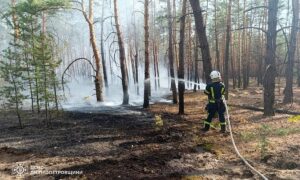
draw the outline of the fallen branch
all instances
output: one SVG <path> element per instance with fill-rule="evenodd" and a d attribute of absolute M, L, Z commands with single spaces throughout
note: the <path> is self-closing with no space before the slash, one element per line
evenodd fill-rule
<path fill-rule="evenodd" d="M 262 112 L 265 110 L 262 108 L 256 107 L 248 105 L 240 105 L 228 104 L 228 106 L 233 107 L 235 107 L 245 109 L 256 111 L 260 111 Z M 300 112 L 288 111 L 289 110 L 278 109 L 273 110 L 277 113 L 283 114 L 296 115 L 300 115 Z"/>

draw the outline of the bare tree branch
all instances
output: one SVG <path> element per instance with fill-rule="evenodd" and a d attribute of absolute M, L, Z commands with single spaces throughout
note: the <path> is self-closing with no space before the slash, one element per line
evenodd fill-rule
<path fill-rule="evenodd" d="M 232 31 L 234 31 L 246 29 L 254 29 L 259 30 L 267 34 L 267 31 L 262 28 L 256 27 L 243 27 L 239 28 L 231 30 Z"/>
<path fill-rule="evenodd" d="M 255 9 L 260 9 L 261 8 L 268 9 L 268 7 L 266 6 L 255 6 L 257 7 L 252 7 L 244 11 L 245 13 L 251 11 Z"/>
<path fill-rule="evenodd" d="M 78 58 L 72 61 L 67 67 L 64 71 L 62 75 L 61 81 L 63 89 L 64 92 L 64 75 L 65 75 L 67 71 L 71 66 L 72 65 L 76 62 L 80 60 L 83 60 L 88 62 L 91 66 L 94 72 L 96 72 L 96 70 L 92 63 L 89 59 L 81 57 L 82 58 Z"/>
<path fill-rule="evenodd" d="M 282 27 L 275 32 L 277 33 L 284 30 L 285 29 L 291 28 L 295 26 L 286 26 L 284 27 L 280 26 Z M 300 27 L 295 27 L 299 30 L 300 28 Z"/>

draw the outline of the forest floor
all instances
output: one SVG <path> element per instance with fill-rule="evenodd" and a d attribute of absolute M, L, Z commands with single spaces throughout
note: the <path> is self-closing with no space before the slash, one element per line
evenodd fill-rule
<path fill-rule="evenodd" d="M 39 121 L 38 117 L 32 117 L 26 121 L 24 129 L 19 129 L 14 114 L 7 112 L 0 113 L 0 179 L 223 179 L 259 179 L 257 175 L 253 174 L 241 161 L 234 152 L 229 136 L 222 135 L 214 129 L 204 135 L 200 133 L 206 114 L 204 108 L 206 104 L 206 96 L 201 92 L 187 92 L 185 96 L 186 104 L 186 114 L 181 116 L 177 115 L 178 106 L 168 103 L 155 103 L 147 112 L 137 107 L 124 107 L 129 113 L 93 113 L 67 112 L 59 118 L 52 120 L 51 127 L 46 127 Z M 291 121 L 291 115 L 283 114 L 277 114 L 273 117 L 264 117 L 261 112 L 235 107 L 230 107 L 231 120 L 237 145 L 241 152 L 249 162 L 270 179 L 300 179 L 300 120 Z M 246 90 L 230 90 L 229 104 L 262 107 L 262 87 L 250 87 Z M 295 103 L 286 105 L 281 104 L 282 97 L 277 88 L 276 97 L 276 108 L 287 109 L 291 111 L 300 111 L 300 88 L 295 88 Z M 32 169 L 74 171 L 83 171 L 81 175 L 60 175 L 30 174 Z M 13 171 L 17 167 L 23 167 L 26 171 L 20 175 Z"/>

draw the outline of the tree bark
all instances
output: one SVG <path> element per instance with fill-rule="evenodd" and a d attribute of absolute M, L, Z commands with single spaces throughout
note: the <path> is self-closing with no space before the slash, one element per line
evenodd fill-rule
<path fill-rule="evenodd" d="M 104 3 L 103 1 L 102 8 L 102 12 L 101 27 L 101 41 L 100 45 L 102 61 L 103 72 L 104 82 L 106 89 L 108 86 L 107 71 L 106 64 L 106 60 L 104 46 L 104 14 L 105 8 Z"/>
<path fill-rule="evenodd" d="M 16 13 L 16 7 L 15 9 L 16 4 L 16 0 L 11 0 L 12 12 L 12 19 L 14 31 L 14 35 L 15 41 L 19 38 L 20 32 L 19 28 L 18 21 Z"/>
<path fill-rule="evenodd" d="M 131 44 L 132 43 L 129 43 L 128 50 L 129 54 L 128 52 L 128 59 L 130 59 L 130 62 L 132 71 L 132 75 L 134 83 L 135 86 L 136 84 L 136 77 L 135 79 L 136 75 L 136 73 L 135 69 L 136 71 L 135 65 L 133 52 L 133 48 Z"/>
<path fill-rule="evenodd" d="M 138 52 L 138 47 L 136 42 L 135 45 L 135 53 L 134 57 L 135 67 L 135 73 L 136 71 L 135 76 L 136 84 L 137 88 L 136 86 L 137 90 L 136 88 L 137 92 L 137 95 L 140 95 L 139 90 L 139 80 L 138 75 L 139 77 L 138 68 L 139 68 L 138 65 L 138 57 L 139 59 Z"/>
<path fill-rule="evenodd" d="M 17 82 L 15 80 L 16 77 L 14 77 L 13 72 L 9 74 L 11 74 L 11 78 L 14 90 L 13 92 L 15 97 L 14 100 L 16 113 L 18 118 L 19 125 L 22 130 L 23 127 L 22 120 L 20 112 L 20 102 L 21 102 L 19 98 L 19 94 L 20 88 L 17 87 Z M 12 17 L 14 32 L 14 44 L 18 44 L 17 43 L 20 33 L 19 28 L 17 20 L 16 10 L 15 8 L 16 2 L 15 0 L 11 0 L 11 5 L 13 10 L 12 13 Z M 12 65 L 12 59 L 10 59 L 10 68 Z"/>
<path fill-rule="evenodd" d="M 214 30 L 215 36 L 215 50 L 216 52 L 215 51 L 216 56 L 215 54 L 216 58 L 216 67 L 219 72 L 220 70 L 220 59 L 219 44 L 218 38 L 217 23 L 217 0 L 214 1 L 215 6 L 214 11 L 214 19 L 215 17 L 214 22 L 215 26 Z"/>
<path fill-rule="evenodd" d="M 203 19 L 202 10 L 200 6 L 199 0 L 189 0 L 190 3 L 193 10 L 194 17 L 195 19 L 196 31 L 198 35 L 200 45 L 201 49 L 202 58 L 203 62 L 203 68 L 206 82 L 208 83 L 211 81 L 209 76 L 211 71 L 212 71 L 212 66 L 210 54 L 209 46 L 206 34 L 206 28 L 204 25 Z"/>
<path fill-rule="evenodd" d="M 225 96 L 226 100 L 228 99 L 229 81 L 229 56 L 230 48 L 231 30 L 231 6 L 232 0 L 229 0 L 228 5 L 227 19 L 226 38 L 225 54 L 224 61 L 224 80 L 225 86 L 227 90 L 224 92 L 226 92 Z"/>
<path fill-rule="evenodd" d="M 276 56 L 276 38 L 277 34 L 276 32 L 277 22 L 278 4 L 278 0 L 273 0 L 268 2 L 268 29 L 267 34 L 266 55 L 265 60 L 266 68 L 264 78 L 264 115 L 267 116 L 273 116 L 275 115 L 274 110 L 275 92 L 275 88 L 276 66 L 275 60 Z"/>
<path fill-rule="evenodd" d="M 156 35 L 157 31 L 155 23 L 156 23 L 157 16 L 156 15 L 156 4 L 154 0 L 152 3 L 152 25 L 153 27 L 152 34 L 153 48 L 154 54 L 153 58 L 154 58 L 153 64 L 154 62 L 155 85 L 156 86 L 155 88 L 156 90 L 160 88 L 160 83 L 159 68 L 159 64 L 158 62 L 159 58 L 159 54 L 160 40 Z"/>
<path fill-rule="evenodd" d="M 137 38 L 137 31 L 135 21 L 135 14 L 134 16 L 134 35 L 135 33 L 134 39 L 135 53 L 134 57 L 135 69 L 135 75 L 136 89 L 137 95 L 140 95 L 139 86 L 139 63 L 138 65 L 139 57 L 139 51 L 138 46 L 139 46 Z"/>
<path fill-rule="evenodd" d="M 160 80 L 159 65 L 158 61 L 159 53 L 158 46 L 156 43 L 155 48 L 155 50 L 156 58 L 154 63 L 156 64 L 156 69 L 157 73 L 156 71 L 157 76 L 157 80 L 158 88 L 160 88 Z"/>
<path fill-rule="evenodd" d="M 102 65 L 100 56 L 96 42 L 96 39 L 94 29 L 94 25 L 93 6 L 94 0 L 89 0 L 89 16 L 85 11 L 84 4 L 83 0 L 81 2 L 82 12 L 85 19 L 88 24 L 89 30 L 90 40 L 92 47 L 93 53 L 95 60 L 96 68 L 95 83 L 96 95 L 97 101 L 103 102 L 103 94 L 102 90 L 103 86 L 102 79 L 102 72 L 101 74 Z"/>
<path fill-rule="evenodd" d="M 184 59 L 185 51 L 184 53 L 185 31 L 185 24 L 186 4 L 186 0 L 183 0 L 182 5 L 182 11 L 180 21 L 180 33 L 179 52 L 179 61 L 178 82 L 179 100 L 179 114 L 184 114 L 184 100 L 185 82 L 183 81 L 184 79 L 184 70 L 185 68 L 184 63 Z"/>
<path fill-rule="evenodd" d="M 242 60 L 241 43 L 241 33 L 242 32 L 238 31 L 238 53 L 237 72 L 238 76 L 237 74 L 238 84 L 238 88 L 241 88 L 242 83 L 241 74 L 242 74 L 241 71 L 242 63 L 241 58 Z M 238 3 L 238 27 L 240 27 L 240 3 Z"/>
<path fill-rule="evenodd" d="M 297 86 L 300 87 L 300 37 L 298 33 L 298 41 L 297 46 L 298 44 L 297 51 L 298 64 L 297 67 Z"/>
<path fill-rule="evenodd" d="M 145 0 L 144 5 L 144 21 L 145 39 L 145 72 L 144 89 L 144 102 L 143 106 L 144 108 L 148 108 L 149 106 L 150 86 L 150 66 L 149 49 L 149 21 L 149 7 L 148 9 L 149 4 L 149 0 Z"/>
<path fill-rule="evenodd" d="M 48 81 L 46 74 L 47 76 L 47 71 L 45 59 L 45 45 L 46 27 L 46 16 L 45 12 L 42 12 L 42 35 L 41 33 L 42 38 L 41 40 L 42 54 L 43 58 L 42 59 L 42 67 L 44 72 L 43 81 L 44 81 L 43 84 L 44 87 L 43 92 L 44 98 L 45 118 L 47 122 L 48 120 L 48 100 L 47 89 Z"/>
<path fill-rule="evenodd" d="M 233 83 L 232 88 L 235 89 L 236 87 L 236 70 L 235 66 L 236 60 L 236 54 L 235 50 L 234 41 L 233 41 L 235 37 L 232 32 L 231 34 L 230 32 L 231 36 L 231 40 L 232 39 L 230 44 L 231 48 L 230 52 L 231 56 L 230 55 L 231 59 L 231 71 L 232 85 Z"/>
<path fill-rule="evenodd" d="M 293 7 L 293 14 L 292 27 L 289 45 L 288 48 L 288 59 L 285 73 L 286 79 L 286 86 L 284 92 L 284 96 L 283 103 L 291 103 L 293 100 L 293 77 L 294 69 L 295 53 L 296 49 L 297 37 L 298 28 L 297 27 L 299 23 L 299 0 L 294 0 L 292 1 Z"/>
<path fill-rule="evenodd" d="M 120 62 L 121 74 L 122 80 L 123 98 L 123 103 L 121 104 L 125 105 L 129 104 L 128 84 L 128 77 L 126 61 L 125 55 L 125 51 L 123 39 L 120 27 L 118 16 L 118 11 L 117 0 L 114 0 L 114 12 L 115 24 L 117 33 L 119 49 Z"/>
<path fill-rule="evenodd" d="M 177 92 L 175 80 L 174 65 L 174 55 L 173 46 L 173 42 L 172 38 L 173 38 L 172 20 L 171 5 L 170 0 L 167 0 L 168 18 L 169 37 L 169 44 L 168 53 L 170 69 L 171 83 L 171 87 L 173 98 L 173 103 L 176 104 L 177 104 L 178 100 L 177 99 Z"/>
<path fill-rule="evenodd" d="M 242 53 L 243 57 L 242 66 L 241 70 L 242 70 L 243 89 L 247 89 L 247 66 L 249 58 L 248 59 L 247 52 L 247 34 L 246 29 L 243 29 L 242 36 Z M 247 27 L 246 12 L 245 13 L 246 7 L 246 0 L 244 0 L 243 15 L 243 27 Z"/>
<path fill-rule="evenodd" d="M 190 81 L 186 84 L 188 84 L 188 88 L 192 87 L 193 89 L 193 83 L 192 83 L 194 75 L 194 69 L 195 67 L 193 65 L 193 54 L 192 56 L 193 51 L 192 42 L 193 38 L 192 37 L 192 20 L 190 16 L 187 16 L 187 18 L 186 23 L 188 27 L 187 31 L 188 37 L 187 44 L 188 42 L 188 52 L 185 54 L 187 54 L 188 62 L 188 81 Z M 186 3 L 186 9 L 187 7 L 186 14 L 188 14 L 190 13 L 190 8 L 189 8 Z"/>
<path fill-rule="evenodd" d="M 195 47 L 194 53 L 194 57 L 195 65 L 194 72 L 195 70 L 194 75 L 194 84 L 195 82 L 194 87 L 194 92 L 198 91 L 197 90 L 198 85 L 197 84 L 199 83 L 199 79 L 198 64 L 198 60 L 199 62 L 198 57 L 198 47 L 199 43 L 197 39 L 195 39 L 195 45 L 194 49 Z"/>
<path fill-rule="evenodd" d="M 155 40 L 153 40 L 152 47 L 153 61 L 154 76 L 155 87 L 155 91 L 157 91 L 157 85 L 158 87 L 157 80 L 157 70 L 156 61 L 157 57 L 156 50 L 156 45 Z"/>
<path fill-rule="evenodd" d="M 257 73 L 256 71 L 257 79 L 257 86 L 261 86 L 259 85 L 262 84 L 262 72 L 263 62 L 262 58 L 264 53 L 263 53 L 264 51 L 262 47 L 263 47 L 264 37 L 264 33 L 260 31 L 259 34 L 259 46 L 257 48 L 258 53 L 259 51 L 258 56 Z M 263 23 L 264 25 L 264 19 L 265 17 L 263 16 L 259 23 L 259 28 L 265 29 L 264 28 Z"/>
<path fill-rule="evenodd" d="M 177 33 L 176 20 L 177 22 L 176 16 L 177 12 L 176 11 L 176 0 L 173 0 L 172 5 L 172 27 L 173 31 L 172 36 L 173 40 L 174 54 L 176 69 L 176 70 L 178 74 L 179 64 L 178 50 L 177 45 Z"/>

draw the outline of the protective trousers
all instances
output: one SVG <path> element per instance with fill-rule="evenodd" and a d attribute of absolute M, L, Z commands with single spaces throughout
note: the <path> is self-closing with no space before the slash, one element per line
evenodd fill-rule
<path fill-rule="evenodd" d="M 205 126 L 203 130 L 206 131 L 208 131 L 211 125 L 211 122 L 216 113 L 218 113 L 219 116 L 219 120 L 221 125 L 221 132 L 225 132 L 226 128 L 225 116 L 224 115 L 225 110 L 225 106 L 222 100 L 216 100 L 216 102 L 212 103 L 210 102 L 207 106 L 206 108 L 208 112 L 208 116 L 206 120 L 204 122 Z"/>

